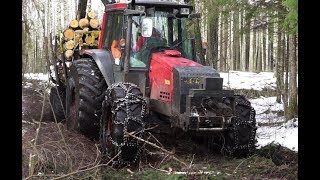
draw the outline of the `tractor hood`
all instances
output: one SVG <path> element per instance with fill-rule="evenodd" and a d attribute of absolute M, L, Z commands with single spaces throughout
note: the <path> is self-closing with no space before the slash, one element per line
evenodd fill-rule
<path fill-rule="evenodd" d="M 170 71 L 172 71 L 174 66 L 204 66 L 200 64 L 191 60 L 181 57 L 181 53 L 179 51 L 175 50 L 166 50 L 162 52 L 153 53 L 151 57 L 152 57 L 152 64 L 159 64 L 164 68 Z"/>
<path fill-rule="evenodd" d="M 198 89 L 205 87 L 201 85 L 204 80 L 211 80 L 209 84 L 213 84 L 211 89 L 222 89 L 222 78 L 220 78 L 219 74 L 216 70 L 209 66 L 204 66 L 198 63 L 188 59 L 181 57 L 181 52 L 174 50 L 165 50 L 164 52 L 160 52 L 152 53 L 150 66 L 149 71 L 150 84 L 151 88 L 151 93 L 150 98 L 167 102 L 172 102 L 173 98 L 173 93 L 175 89 L 178 98 L 179 95 L 186 96 L 189 92 L 190 89 Z M 182 97 L 184 101 L 183 103 L 185 104 L 185 98 Z"/>

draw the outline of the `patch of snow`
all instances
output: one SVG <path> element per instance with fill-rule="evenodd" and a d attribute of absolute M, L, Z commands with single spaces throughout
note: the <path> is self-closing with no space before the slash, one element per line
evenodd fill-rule
<path fill-rule="evenodd" d="M 256 135 L 258 141 L 256 145 L 260 148 L 268 144 L 272 143 L 277 143 L 290 149 L 298 152 L 298 118 L 293 119 L 286 122 L 284 116 L 278 116 L 277 112 L 283 111 L 283 104 L 276 102 L 276 97 L 261 97 L 259 98 L 249 100 L 253 108 L 255 109 L 256 113 L 257 130 Z M 263 123 L 264 125 L 260 124 Z"/>
<path fill-rule="evenodd" d="M 40 73 L 28 73 L 24 74 L 24 77 L 28 79 L 38 80 L 45 81 L 49 81 L 49 77 L 48 74 Z"/>
<path fill-rule="evenodd" d="M 261 147 L 266 145 L 272 143 L 272 142 L 277 143 L 290 149 L 296 151 L 298 151 L 298 118 L 297 118 L 290 120 L 286 123 L 283 124 L 279 126 L 269 127 L 271 126 L 266 126 L 258 127 L 256 136 L 258 141 L 256 145 L 257 145 L 259 149 Z"/>
<path fill-rule="evenodd" d="M 73 62 L 65 62 L 66 65 L 69 69 L 70 67 L 72 63 Z"/>
<path fill-rule="evenodd" d="M 30 88 L 34 85 L 33 84 L 29 82 L 25 82 L 27 83 L 24 83 L 23 87 L 26 88 Z"/>
<path fill-rule="evenodd" d="M 191 116 L 195 117 L 199 117 L 199 114 L 197 112 L 193 112 L 192 111 Z"/>
<path fill-rule="evenodd" d="M 50 65 L 50 69 L 51 75 L 55 80 L 56 78 L 55 76 L 54 65 Z"/>
<path fill-rule="evenodd" d="M 223 85 L 225 88 L 229 87 L 232 89 L 248 89 L 261 90 L 264 88 L 276 89 L 276 79 L 273 72 L 263 72 L 257 73 L 251 72 L 233 71 L 229 71 L 229 74 L 227 73 L 220 72 L 220 75 L 223 79 Z"/>
<path fill-rule="evenodd" d="M 284 121 L 284 117 L 278 117 L 277 112 L 283 111 L 283 104 L 281 104 L 276 102 L 276 97 L 265 97 L 261 96 L 260 98 L 252 99 L 248 100 L 250 101 L 253 108 L 255 109 L 256 113 L 256 119 L 257 123 L 271 123 Z"/>

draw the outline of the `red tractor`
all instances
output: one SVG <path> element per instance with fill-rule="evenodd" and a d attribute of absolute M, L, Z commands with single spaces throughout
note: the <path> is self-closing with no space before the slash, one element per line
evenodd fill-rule
<path fill-rule="evenodd" d="M 250 103 L 244 96 L 236 95 L 233 90 L 223 90 L 223 81 L 218 72 L 210 66 L 204 66 L 198 63 L 194 46 L 194 39 L 188 37 L 192 34 L 189 30 L 194 18 L 199 18 L 199 14 L 192 13 L 193 7 L 189 5 L 166 1 L 157 1 L 153 0 L 143 1 L 138 0 L 125 3 L 106 2 L 98 48 L 85 50 L 83 54 L 73 59 L 70 67 L 63 65 L 65 81 L 57 83 L 58 91 L 52 91 L 52 99 L 57 117 L 65 117 L 67 126 L 70 129 L 79 131 L 89 137 L 100 139 L 102 153 L 111 158 L 118 155 L 113 164 L 126 165 L 134 164 L 139 160 L 141 143 L 127 134 L 133 133 L 138 137 L 142 137 L 145 127 L 151 124 L 164 124 L 172 130 L 179 129 L 187 133 L 192 133 L 213 138 L 219 135 L 223 137 L 222 152 L 231 156 L 244 156 L 251 155 L 255 149 L 255 141 L 256 127 L 255 112 Z M 57 98 L 60 93 L 63 105 L 57 105 Z M 61 114 L 65 108 L 66 116 Z"/>

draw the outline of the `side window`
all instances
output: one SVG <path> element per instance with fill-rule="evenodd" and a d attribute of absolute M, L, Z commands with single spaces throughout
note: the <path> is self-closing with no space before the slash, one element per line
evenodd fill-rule
<path fill-rule="evenodd" d="M 110 50 L 115 61 L 115 63 L 119 65 L 119 62 L 121 58 L 120 41 L 120 40 L 124 38 L 125 35 L 122 28 L 123 27 L 124 17 L 122 13 L 118 12 L 111 12 L 107 14 L 107 15 L 106 34 L 106 38 L 104 42 L 104 48 Z"/>

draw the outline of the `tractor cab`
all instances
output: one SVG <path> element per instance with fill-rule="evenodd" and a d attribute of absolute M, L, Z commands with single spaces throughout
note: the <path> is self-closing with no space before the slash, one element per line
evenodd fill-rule
<path fill-rule="evenodd" d="M 119 3 L 107 4 L 106 7 L 103 22 L 101 41 L 98 47 L 110 50 L 114 55 L 113 51 L 120 51 L 121 55 L 113 56 L 115 64 L 127 71 L 130 69 L 140 69 L 149 68 L 151 55 L 154 52 L 168 50 L 176 50 L 175 54 L 181 53 L 181 56 L 188 59 L 193 60 L 195 59 L 194 47 L 194 42 L 193 38 L 189 38 L 192 36 L 192 19 L 195 15 L 191 14 L 192 6 L 184 4 L 179 4 L 174 2 L 162 1 L 135 1 L 135 3 Z M 113 45 L 116 42 L 118 44 L 116 49 Z"/>

